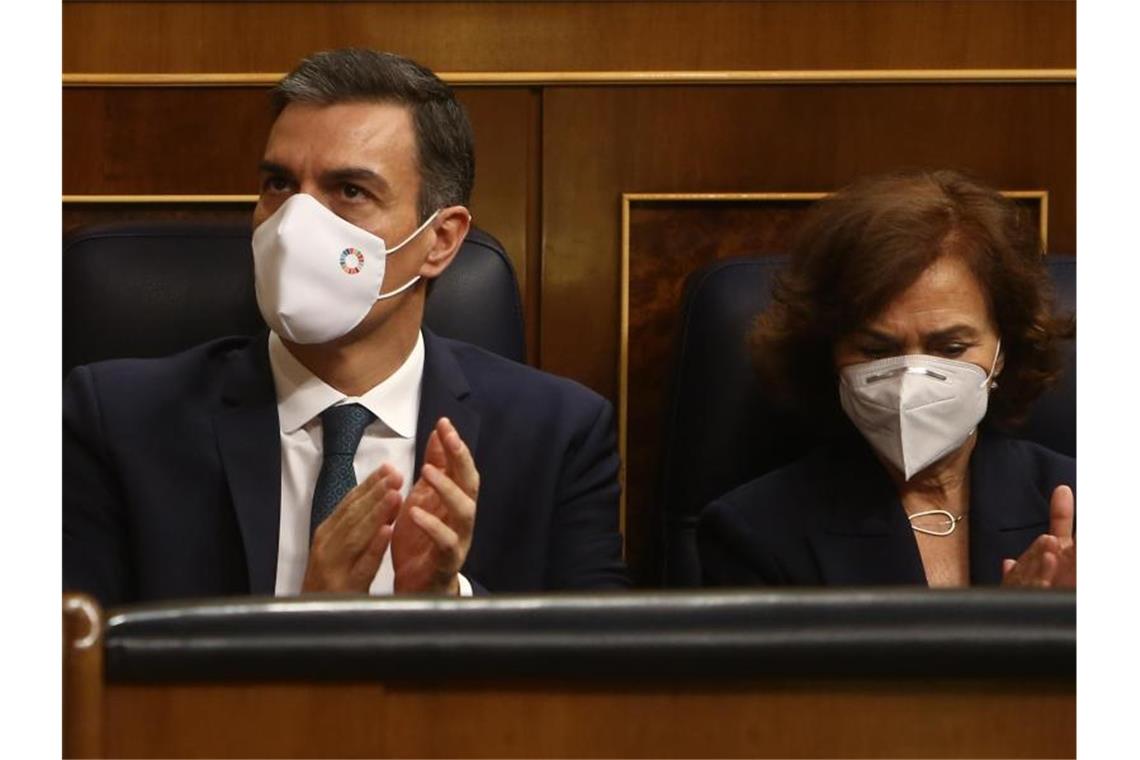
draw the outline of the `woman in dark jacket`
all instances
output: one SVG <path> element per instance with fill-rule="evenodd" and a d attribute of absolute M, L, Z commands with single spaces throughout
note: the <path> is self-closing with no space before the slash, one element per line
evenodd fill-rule
<path fill-rule="evenodd" d="M 828 443 L 803 459 L 734 490 L 703 510 L 698 534 L 705 585 L 853 585 L 926 584 L 943 587 L 988 584 L 1075 587 L 1074 459 L 996 431 L 1022 420 L 1030 404 L 1059 374 L 1058 340 L 1073 335 L 1073 319 L 1055 317 L 1039 236 L 1022 209 L 999 193 L 956 172 L 940 171 L 888 175 L 859 182 L 820 204 L 807 221 L 767 311 L 759 317 L 752 338 L 758 368 L 771 391 L 799 407 L 808 422 L 828 432 Z"/>

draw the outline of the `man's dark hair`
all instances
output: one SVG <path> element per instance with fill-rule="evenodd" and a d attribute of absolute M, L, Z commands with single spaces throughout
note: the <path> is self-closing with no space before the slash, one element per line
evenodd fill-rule
<path fill-rule="evenodd" d="M 427 68 L 407 58 L 395 54 L 364 49 L 347 48 L 316 53 L 304 60 L 275 86 L 271 93 L 273 112 L 276 117 L 291 103 L 326 105 L 348 102 L 373 101 L 408 105 L 412 115 L 418 154 L 416 158 L 421 177 L 417 208 L 421 222 L 437 209 L 453 205 L 467 205 L 474 181 L 474 138 L 465 110 L 457 101 L 451 88 Z"/>

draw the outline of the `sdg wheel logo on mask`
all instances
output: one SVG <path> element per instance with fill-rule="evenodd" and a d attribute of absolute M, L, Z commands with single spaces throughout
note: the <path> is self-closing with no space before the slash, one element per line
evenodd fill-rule
<path fill-rule="evenodd" d="M 365 259 L 362 252 L 354 248 L 348 248 L 340 253 L 340 267 L 346 274 L 353 275 L 359 273 L 363 267 Z"/>

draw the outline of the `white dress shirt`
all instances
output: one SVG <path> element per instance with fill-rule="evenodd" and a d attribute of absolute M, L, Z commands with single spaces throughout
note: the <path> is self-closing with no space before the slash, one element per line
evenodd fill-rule
<path fill-rule="evenodd" d="M 301 590 L 308 559 L 312 500 L 323 457 L 323 434 L 320 413 L 337 404 L 359 403 L 378 418 L 366 427 L 354 459 L 354 469 L 358 483 L 386 462 L 403 475 L 402 497 L 406 498 L 415 480 L 415 446 L 424 362 L 424 344 L 421 332 L 409 356 L 394 373 L 359 397 L 350 397 L 331 387 L 313 374 L 293 356 L 275 333 L 270 332 L 268 348 L 271 369 L 276 391 L 281 445 L 281 502 L 275 592 L 278 596 L 298 594 Z M 393 594 L 394 572 L 389 547 L 368 590 L 373 595 Z M 471 596 L 471 584 L 460 574 L 461 595 Z"/>

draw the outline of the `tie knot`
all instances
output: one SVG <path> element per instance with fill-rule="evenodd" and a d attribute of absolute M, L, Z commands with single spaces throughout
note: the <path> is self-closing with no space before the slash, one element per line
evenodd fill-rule
<path fill-rule="evenodd" d="M 353 403 L 330 407 L 320 414 L 322 420 L 324 455 L 337 454 L 354 455 L 366 427 L 377 417 L 360 404 Z"/>

